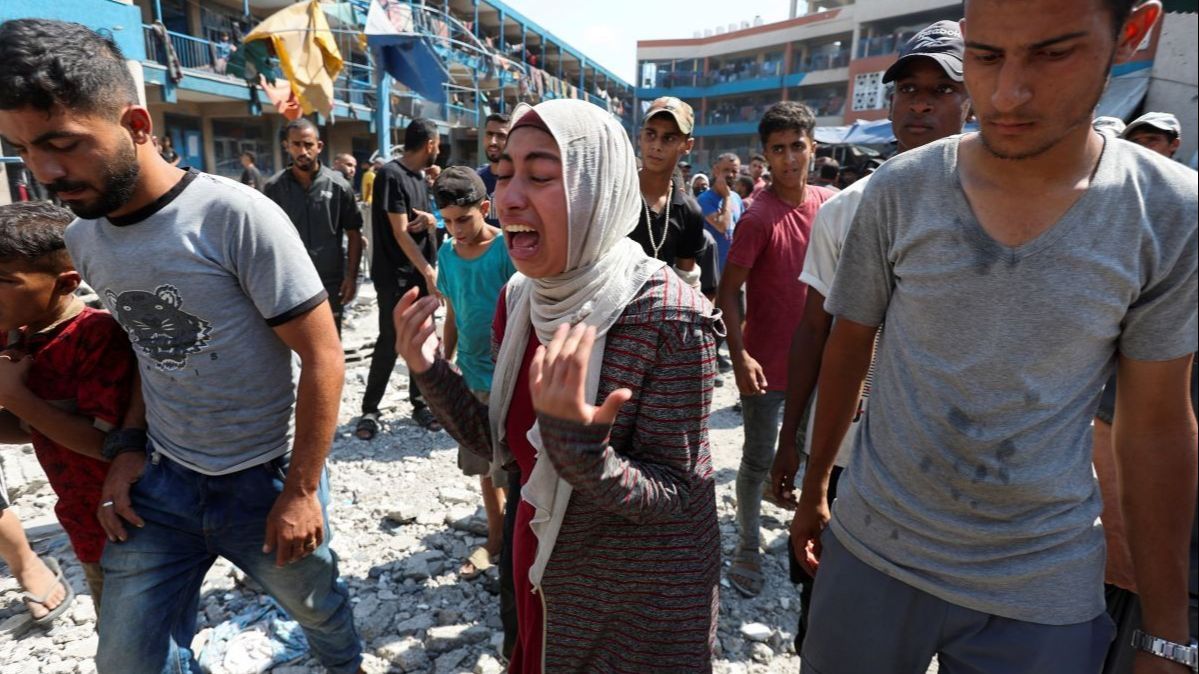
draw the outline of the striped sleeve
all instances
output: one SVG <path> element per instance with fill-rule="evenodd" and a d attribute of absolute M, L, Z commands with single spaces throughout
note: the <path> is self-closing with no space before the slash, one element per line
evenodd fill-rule
<path fill-rule="evenodd" d="M 430 369 L 413 377 L 428 405 L 447 432 L 452 437 L 463 447 L 480 457 L 491 460 L 493 455 L 487 405 L 481 402 L 472 394 L 463 377 L 443 358 L 438 358 Z"/>
<path fill-rule="evenodd" d="M 560 475 L 606 510 L 638 524 L 675 520 L 687 513 L 701 450 L 706 450 L 706 430 L 714 377 L 715 345 L 710 324 L 702 322 L 670 321 L 656 325 L 628 326 L 610 333 L 606 349 L 601 395 L 624 386 L 633 391 L 633 397 L 623 408 L 612 428 L 580 424 L 540 415 L 539 421 L 546 452 Z"/>

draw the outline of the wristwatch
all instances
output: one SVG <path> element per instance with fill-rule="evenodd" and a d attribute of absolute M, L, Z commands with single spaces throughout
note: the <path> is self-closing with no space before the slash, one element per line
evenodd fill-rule
<path fill-rule="evenodd" d="M 132 428 L 120 428 L 108 433 L 101 448 L 101 454 L 105 460 L 111 461 L 121 454 L 129 452 L 145 452 L 148 442 L 147 434 L 144 429 Z"/>
<path fill-rule="evenodd" d="M 1136 629 L 1133 634 L 1131 643 L 1136 648 L 1162 658 L 1185 665 L 1194 671 L 1199 672 L 1199 642 L 1192 640 L 1190 644 L 1185 646 L 1165 639 L 1144 633 L 1140 629 Z"/>

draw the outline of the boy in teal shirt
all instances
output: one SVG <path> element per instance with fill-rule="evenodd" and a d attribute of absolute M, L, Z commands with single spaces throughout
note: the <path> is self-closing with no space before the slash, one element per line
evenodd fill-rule
<path fill-rule="evenodd" d="M 500 229 L 485 222 L 490 207 L 485 186 L 475 171 L 466 167 L 449 167 L 437 178 L 432 191 L 449 235 L 438 253 L 440 269 L 436 286 L 445 299 L 447 312 L 442 343 L 447 359 L 454 358 L 472 392 L 483 402 L 488 402 L 494 364 L 491 358 L 491 327 L 499 293 L 515 271 Z M 459 448 L 458 465 L 467 476 L 479 475 L 488 525 L 488 535 L 486 545 L 476 549 L 460 570 L 461 577 L 473 578 L 490 566 L 502 547 L 504 488 L 507 481 L 504 469 Z"/>

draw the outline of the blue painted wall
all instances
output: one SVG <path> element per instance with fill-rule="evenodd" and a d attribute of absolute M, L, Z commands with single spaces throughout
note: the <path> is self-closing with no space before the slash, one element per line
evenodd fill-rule
<path fill-rule="evenodd" d="M 140 9 L 136 6 L 108 0 L 55 0 L 51 3 L 44 0 L 1 0 L 0 5 L 0 21 L 19 18 L 42 18 L 78 22 L 98 31 L 107 30 L 124 54 L 126 58 L 141 61 L 146 59 Z"/>
<path fill-rule="evenodd" d="M 716 125 L 710 124 L 704 124 L 696 125 L 693 132 L 694 137 L 703 137 L 736 135 L 750 135 L 757 134 L 758 128 L 758 121 L 750 121 Z"/>
<path fill-rule="evenodd" d="M 637 88 L 637 97 L 643 100 L 652 100 L 661 96 L 672 96 L 692 99 L 767 91 L 800 85 L 806 74 L 801 72 L 785 76 L 773 76 L 731 81 L 706 86 L 661 88 Z"/>

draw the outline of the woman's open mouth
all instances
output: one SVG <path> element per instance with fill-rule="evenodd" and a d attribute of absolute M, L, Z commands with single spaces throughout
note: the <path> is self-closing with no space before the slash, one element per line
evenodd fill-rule
<path fill-rule="evenodd" d="M 533 258 L 538 253 L 540 242 L 540 234 L 533 228 L 527 225 L 519 224 L 503 225 L 505 236 L 510 254 L 513 259 L 526 260 Z"/>

